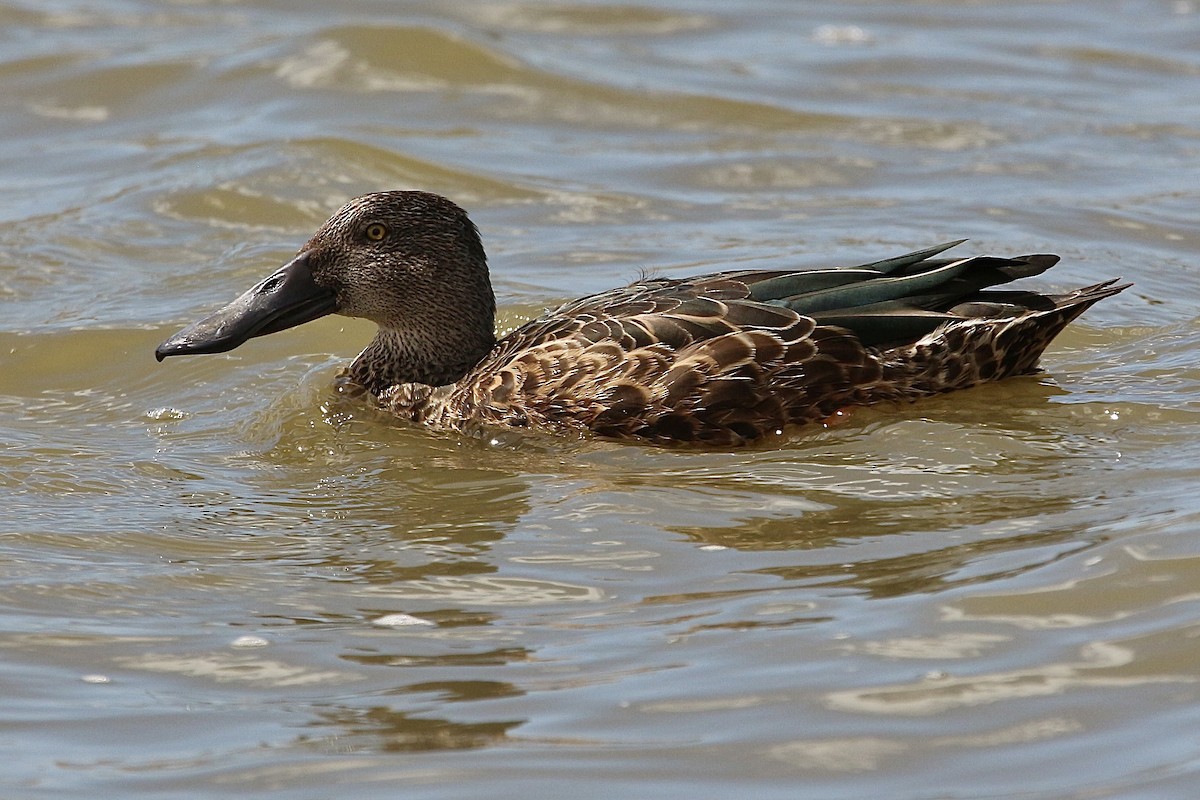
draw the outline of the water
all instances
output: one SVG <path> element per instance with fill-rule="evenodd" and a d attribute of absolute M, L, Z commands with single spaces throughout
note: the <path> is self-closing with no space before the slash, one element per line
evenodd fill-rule
<path fill-rule="evenodd" d="M 1200 500 L 1199 270 L 1200 6 L 1190 1 L 938 2 L 381 3 L 0 0 L 0 663 L 0 796 L 211 798 L 269 792 L 278 797 L 1001 798 L 1191 798 L 1200 770 Z M 739 452 L 689 452 L 531 436 L 488 441 L 397 426 L 331 391 L 332 374 L 371 334 L 368 324 L 329 318 L 219 356 L 154 363 L 154 345 L 275 268 L 348 196 L 406 186 L 446 193 L 471 210 L 488 245 L 505 327 L 567 297 L 612 287 L 639 274 L 861 261 L 966 236 L 973 252 L 1063 254 L 1041 285 L 1067 288 L 1122 275 L 1136 287 L 1095 307 L 1048 351 L 1046 373 L 898 409 L 868 409 L 833 429 L 801 431 L 779 446 Z"/>

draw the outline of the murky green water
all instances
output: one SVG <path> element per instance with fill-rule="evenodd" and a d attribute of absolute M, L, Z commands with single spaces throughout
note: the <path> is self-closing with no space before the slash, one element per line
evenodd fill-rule
<path fill-rule="evenodd" d="M 440 3 L 0 0 L 0 796 L 90 798 L 341 797 L 850 798 L 1192 798 L 1200 772 L 1200 267 L 1200 6 L 1188 0 L 1086 2 Z M 776 449 L 704 453 L 527 436 L 485 441 L 400 427 L 333 393 L 330 378 L 369 336 L 370 325 L 329 319 L 216 356 L 155 364 L 153 346 L 179 326 L 227 300 L 281 262 L 349 195 L 410 186 L 448 194 L 470 210 L 485 235 L 506 326 L 567 297 L 611 287 L 638 274 L 865 260 L 967 235 L 975 251 L 1062 253 L 1043 286 L 1072 287 L 1123 274 L 1136 288 L 1095 308 L 1048 352 L 1047 373 L 903 408 L 861 411 L 839 428 L 803 432 Z"/>

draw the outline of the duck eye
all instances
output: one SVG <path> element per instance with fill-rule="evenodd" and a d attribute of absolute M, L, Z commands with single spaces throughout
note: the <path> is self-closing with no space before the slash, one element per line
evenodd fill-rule
<path fill-rule="evenodd" d="M 388 231 L 387 227 L 383 223 L 375 222 L 367 225 L 364 231 L 366 238 L 371 241 L 376 242 L 382 241 L 387 235 Z"/>

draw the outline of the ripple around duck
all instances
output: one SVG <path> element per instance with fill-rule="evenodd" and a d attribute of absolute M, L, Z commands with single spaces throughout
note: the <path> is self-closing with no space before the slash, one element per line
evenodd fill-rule
<path fill-rule="evenodd" d="M 106 120 L 111 115 L 130 113 L 147 104 L 154 106 L 153 97 L 156 93 L 177 90 L 181 82 L 192 75 L 196 65 L 184 62 L 178 63 L 139 64 L 125 67 L 112 67 L 105 69 L 92 69 L 80 74 L 74 71 L 58 80 L 37 86 L 37 95 L 41 98 L 54 98 L 50 105 L 44 100 L 31 100 L 31 107 L 35 112 L 39 108 L 104 108 L 104 114 L 98 121 Z"/>
<path fill-rule="evenodd" d="M 1200 76 L 1200 65 L 1193 60 L 1139 52 L 1092 46 L 1041 46 L 1039 49 L 1042 56 L 1062 59 L 1082 66 L 1111 68 L 1133 72 L 1141 76 L 1145 74 L 1168 76 Z"/>
<path fill-rule="evenodd" d="M 349 197 L 368 186 L 395 188 L 421 187 L 453 196 L 462 204 L 526 201 L 543 196 L 512 181 L 489 180 L 478 173 L 448 168 L 443 165 L 352 139 L 330 138 L 297 138 L 281 146 L 275 142 L 229 148 L 206 146 L 171 159 L 177 163 L 236 160 L 244 172 L 233 180 L 196 190 L 182 189 L 157 199 L 154 210 L 172 219 L 204 222 L 229 229 L 271 229 L 292 232 L 317 226 Z"/>
<path fill-rule="evenodd" d="M 715 17 L 633 5 L 569 6 L 550 7 L 523 3 L 489 3 L 464 7 L 459 13 L 477 22 L 493 28 L 557 35 L 614 35 L 661 36 L 710 28 L 718 24 Z"/>
<path fill-rule="evenodd" d="M 240 683 L 263 686 L 296 688 L 318 685 L 338 685 L 359 680 L 359 676 L 347 670 L 316 670 L 308 666 L 290 664 L 269 658 L 227 653 L 183 654 L 156 653 L 115 658 L 113 663 L 125 669 L 179 675 L 194 679 L 219 683 Z"/>
<path fill-rule="evenodd" d="M 846 124 L 847 117 L 795 110 L 768 103 L 723 96 L 625 90 L 600 81 L 586 81 L 531 67 L 516 57 L 439 29 L 348 27 L 328 30 L 302 54 L 285 58 L 275 70 L 275 76 L 298 88 L 370 92 L 439 92 L 462 89 L 491 99 L 488 117 L 544 120 L 547 115 L 583 128 L 598 128 L 755 131 L 760 133 L 819 131 Z"/>
<path fill-rule="evenodd" d="M 993 146 L 1005 141 L 1009 135 L 999 129 L 976 121 L 933 121 L 917 119 L 876 119 L 862 121 L 845 135 L 856 140 L 871 144 L 903 148 L 916 148 L 950 152 L 981 149 Z"/>
<path fill-rule="evenodd" d="M 524 69 L 517 59 L 457 35 L 433 28 L 383 26 L 368 27 L 350 26 L 323 30 L 318 41 L 299 55 L 286 58 L 274 69 L 276 76 L 299 88 L 337 87 L 362 91 L 417 91 L 462 86 L 524 83 L 537 72 Z"/>
<path fill-rule="evenodd" d="M 370 587 L 362 591 L 363 596 L 382 597 L 407 601 L 435 601 L 487 606 L 524 606 L 584 602 L 589 604 L 604 599 L 604 593 L 597 587 L 573 585 L 554 581 L 486 576 L 474 578 L 456 577 L 435 578 L 384 587 Z"/>
<path fill-rule="evenodd" d="M 821 158 L 805 159 L 770 157 L 748 158 L 734 157 L 725 159 L 701 161 L 697 158 L 681 166 L 657 170 L 663 180 L 698 189 L 745 192 L 841 186 L 858 184 L 862 176 L 875 166 L 869 159 Z"/>
<path fill-rule="evenodd" d="M 1197 678 L 1186 671 L 1168 672 L 1137 667 L 1137 643 L 1117 643 L 1096 641 L 1080 647 L 1075 659 L 1052 662 L 1028 668 L 958 677 L 939 677 L 890 686 L 874 686 L 868 689 L 833 692 L 826 697 L 830 707 L 860 713 L 891 715 L 930 715 L 958 709 L 1113 687 L 1126 689 L 1157 684 L 1185 685 L 1195 683 Z M 1141 644 L 1151 647 L 1159 646 L 1151 635 Z"/>

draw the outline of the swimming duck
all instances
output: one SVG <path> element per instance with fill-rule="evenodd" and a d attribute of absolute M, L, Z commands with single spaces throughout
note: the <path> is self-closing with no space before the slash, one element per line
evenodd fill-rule
<path fill-rule="evenodd" d="M 1053 296 L 1027 291 L 988 291 L 990 287 L 1041 273 L 1059 261 L 1057 256 L 934 258 L 961 240 L 851 268 L 728 271 L 687 278 L 651 278 L 563 304 L 497 340 L 494 331 L 495 302 L 480 234 L 465 212 L 445 197 L 415 190 L 372 193 L 350 201 L 332 216 L 286 265 L 212 315 L 180 331 L 157 347 L 156 357 L 229 351 L 256 336 L 275 333 L 332 313 L 372 320 L 380 329 L 339 380 L 370 393 L 379 406 L 401 418 L 441 429 L 462 429 L 475 424 L 554 429 L 659 443 L 694 442 L 729 446 L 757 440 L 791 426 L 825 419 L 845 407 L 916 399 L 1032 371 L 1044 349 L 1061 330 L 1091 305 L 1128 287 L 1112 280 Z"/>

